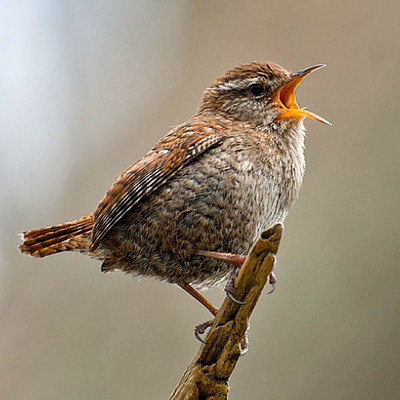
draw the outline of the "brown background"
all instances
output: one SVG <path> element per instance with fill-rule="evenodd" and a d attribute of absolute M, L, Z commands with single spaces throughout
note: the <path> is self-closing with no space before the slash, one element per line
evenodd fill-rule
<path fill-rule="evenodd" d="M 334 122 L 332 128 L 308 120 L 307 173 L 300 197 L 288 218 L 276 269 L 280 285 L 274 295 L 262 297 L 252 319 L 250 353 L 240 361 L 232 379 L 230 399 L 399 399 L 400 387 L 400 255 L 399 246 L 400 140 L 399 83 L 400 49 L 399 1 L 276 1 L 168 1 L 30 1 L 5 2 L 0 9 L 1 64 L 0 69 L 1 135 L 0 157 L 1 201 L 0 340 L 0 399 L 166 399 L 198 346 L 192 334 L 194 325 L 209 318 L 206 312 L 178 288 L 145 279 L 140 282 L 120 273 L 101 275 L 98 262 L 78 255 L 65 254 L 41 260 L 24 257 L 17 252 L 17 232 L 73 219 L 93 210 L 117 174 L 147 151 L 173 125 L 181 123 L 193 113 L 204 88 L 227 69 L 249 60 L 273 60 L 294 71 L 321 62 L 329 65 L 305 81 L 299 91 L 298 102 Z M 223 299 L 222 291 L 215 289 L 206 293 L 218 305 Z"/>

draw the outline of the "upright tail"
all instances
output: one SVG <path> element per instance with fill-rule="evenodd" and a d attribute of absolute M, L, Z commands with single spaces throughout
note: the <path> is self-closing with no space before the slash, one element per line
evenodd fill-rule
<path fill-rule="evenodd" d="M 22 242 L 19 247 L 22 253 L 28 254 L 38 258 L 43 257 L 60 252 L 67 251 L 74 251 L 89 252 L 91 233 L 93 225 L 93 214 L 90 214 L 77 220 L 53 226 L 25 232 L 21 234 L 22 238 Z"/>

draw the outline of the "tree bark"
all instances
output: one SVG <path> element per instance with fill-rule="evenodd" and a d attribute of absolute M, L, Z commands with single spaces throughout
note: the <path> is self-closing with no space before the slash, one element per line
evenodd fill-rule
<path fill-rule="evenodd" d="M 246 305 L 239 305 L 226 298 L 215 318 L 205 343 L 201 347 L 181 378 L 169 400 L 220 400 L 227 399 L 229 387 L 229 379 L 235 367 L 241 353 L 241 342 L 245 335 L 248 328 L 248 321 L 253 310 L 273 268 L 283 229 L 282 224 L 277 224 L 261 234 L 248 255 L 235 280 L 235 290 L 234 295 L 237 300 L 244 301 Z"/>

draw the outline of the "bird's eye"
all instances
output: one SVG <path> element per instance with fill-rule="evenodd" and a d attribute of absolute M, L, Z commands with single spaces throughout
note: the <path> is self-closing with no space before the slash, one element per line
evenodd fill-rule
<path fill-rule="evenodd" d="M 259 97 L 263 95 L 264 93 L 264 89 L 263 85 L 259 84 L 252 84 L 249 86 L 249 90 L 252 95 L 256 97 Z"/>

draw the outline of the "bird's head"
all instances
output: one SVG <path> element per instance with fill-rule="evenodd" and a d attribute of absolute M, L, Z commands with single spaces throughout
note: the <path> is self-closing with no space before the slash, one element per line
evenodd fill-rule
<path fill-rule="evenodd" d="M 291 125 L 299 124 L 306 117 L 331 125 L 327 120 L 307 110 L 299 108 L 295 96 L 295 92 L 298 85 L 308 74 L 324 66 L 323 64 L 313 66 L 294 73 L 289 72 L 277 64 L 270 62 L 251 62 L 235 68 L 229 71 L 219 78 L 205 91 L 199 108 L 199 112 L 215 113 L 227 118 L 252 124 L 262 129 L 275 130 L 281 127 L 285 129 Z"/>

